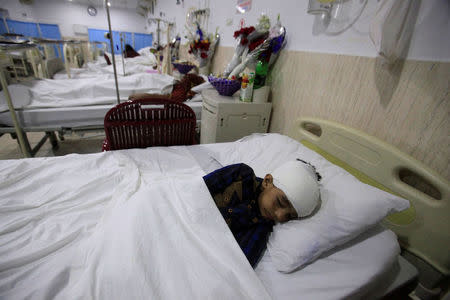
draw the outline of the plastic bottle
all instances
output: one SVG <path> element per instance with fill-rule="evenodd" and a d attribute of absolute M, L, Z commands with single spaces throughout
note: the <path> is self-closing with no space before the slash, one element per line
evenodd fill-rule
<path fill-rule="evenodd" d="M 254 89 L 258 89 L 264 86 L 268 72 L 268 62 L 264 59 L 260 60 L 259 60 L 256 65 L 255 72 Z"/>
<path fill-rule="evenodd" d="M 254 73 L 250 73 L 249 75 L 245 74 L 243 74 L 242 79 L 240 94 L 240 100 L 244 102 L 250 102 L 252 101 L 253 87 L 254 77 Z"/>

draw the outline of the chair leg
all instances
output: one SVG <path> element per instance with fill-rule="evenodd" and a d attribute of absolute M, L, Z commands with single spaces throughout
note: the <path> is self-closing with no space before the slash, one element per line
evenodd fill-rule
<path fill-rule="evenodd" d="M 53 149 L 55 150 L 59 147 L 56 135 L 53 131 L 51 132 L 47 132 L 48 135 Z"/>

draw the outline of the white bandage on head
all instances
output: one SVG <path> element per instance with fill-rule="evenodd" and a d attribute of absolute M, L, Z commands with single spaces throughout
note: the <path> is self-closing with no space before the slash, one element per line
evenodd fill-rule
<path fill-rule="evenodd" d="M 314 210 L 318 204 L 320 199 L 320 195 L 319 186 L 316 173 L 312 166 L 303 163 L 299 161 L 289 161 L 276 168 L 272 173 L 274 185 L 282 190 L 286 195 L 288 199 L 296 210 L 299 217 L 304 217 L 310 215 Z"/>

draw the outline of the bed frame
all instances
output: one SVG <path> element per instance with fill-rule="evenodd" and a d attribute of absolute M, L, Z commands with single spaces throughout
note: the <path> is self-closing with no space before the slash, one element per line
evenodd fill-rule
<path fill-rule="evenodd" d="M 408 155 L 380 140 L 355 129 L 334 122 L 313 118 L 299 118 L 288 135 L 320 154 L 333 163 L 342 167 L 351 173 L 361 181 L 400 196 L 410 201 L 411 208 L 403 212 L 392 215 L 384 220 L 384 225 L 394 231 L 399 238 L 400 246 L 422 259 L 446 276 L 450 275 L 450 257 L 449 253 L 450 245 L 450 183 L 444 178 L 420 162 Z"/>
<path fill-rule="evenodd" d="M 8 90 L 8 80 L 5 74 L 7 68 L 11 69 L 14 74 L 14 82 L 26 81 L 35 78 L 49 78 L 49 62 L 56 63 L 51 72 L 53 74 L 58 68 L 61 59 L 54 57 L 54 51 L 49 46 L 65 44 L 64 46 L 75 43 L 79 45 L 89 42 L 80 42 L 56 40 L 32 39 L 33 43 L 16 44 L 10 47 L 0 49 L 0 81 L 11 115 L 14 127 L 0 127 L 0 137 L 4 134 L 11 134 L 12 138 L 18 141 L 22 154 L 26 157 L 33 157 L 46 141 L 49 139 L 53 149 L 57 148 L 58 144 L 55 132 L 59 133 L 60 140 L 64 140 L 64 134 L 68 132 L 83 132 L 103 130 L 103 126 L 63 127 L 22 127 L 19 121 L 15 110 L 13 106 L 11 96 Z M 29 76 L 24 62 L 24 77 L 19 76 L 9 51 L 13 51 L 18 50 L 25 52 L 28 60 L 31 64 L 34 76 Z M 45 134 L 39 142 L 33 148 L 29 143 L 26 132 L 44 132 Z M 44 60 L 36 45 L 41 44 L 44 48 L 46 55 L 51 60 Z M 100 44 L 104 45 L 104 43 L 91 43 L 95 45 Z M 78 58 L 74 54 L 72 60 Z M 82 56 L 81 50 L 77 55 Z M 95 47 L 94 52 L 99 50 Z M 68 74 L 70 79 L 70 72 Z"/>

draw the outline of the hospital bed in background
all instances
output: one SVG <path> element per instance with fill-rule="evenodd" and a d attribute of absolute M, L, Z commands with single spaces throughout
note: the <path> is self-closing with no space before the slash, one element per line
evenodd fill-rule
<path fill-rule="evenodd" d="M 105 113 L 117 103 L 116 93 L 112 66 L 108 66 L 101 56 L 95 61 L 89 61 L 80 69 L 80 65 L 86 55 L 84 50 L 98 52 L 97 43 L 91 43 L 80 41 L 64 41 L 41 39 L 33 39 L 31 43 L 15 44 L 15 49 L 25 49 L 32 54 L 31 59 L 29 76 L 25 77 L 14 76 L 21 80 L 12 81 L 6 78 L 5 82 L 13 82 L 7 87 L 15 108 L 8 107 L 5 94 L 0 96 L 0 134 L 8 133 L 17 139 L 25 156 L 32 157 L 49 137 L 54 148 L 58 146 L 55 132 L 59 133 L 60 140 L 64 140 L 64 134 L 70 132 L 103 131 L 103 124 Z M 144 51 L 141 56 L 125 59 L 125 63 L 119 69 L 119 74 L 126 69 L 128 73 L 118 77 L 120 97 L 121 101 L 126 101 L 130 95 L 146 93 L 162 95 L 171 94 L 174 78 L 168 75 L 156 74 L 152 67 L 157 61 L 149 51 Z M 45 132 L 44 138 L 33 149 L 27 139 L 26 132 Z M 191 102 L 187 103 L 194 111 L 196 115 L 198 128 L 201 121 L 201 102 Z M 60 51 L 60 45 L 63 45 L 66 71 L 62 70 L 61 52 L 58 58 L 54 49 Z M 3 71 L 11 67 L 11 59 L 4 50 Z M 37 47 L 42 47 L 43 53 Z"/>
<path fill-rule="evenodd" d="M 417 270 L 401 257 L 396 232 L 402 246 L 448 276 L 449 272 L 448 244 L 449 184 L 422 164 L 386 144 L 355 130 L 335 123 L 314 119 L 302 118 L 296 124 L 288 137 L 276 134 L 253 135 L 232 143 L 122 150 L 87 155 L 0 161 L 0 176 L 8 179 L 0 182 L 0 194 L 5 195 L 0 203 L 0 298 L 117 298 L 192 299 L 215 298 L 238 299 L 309 299 L 378 298 L 385 296 L 405 298 L 417 282 Z M 224 165 L 242 162 L 252 167 L 260 178 L 285 161 L 298 158 L 312 162 L 322 176 L 321 192 L 329 195 L 327 183 L 350 175 L 337 165 L 343 166 L 364 181 L 386 188 L 410 200 L 412 209 L 391 217 L 360 234 L 355 238 L 325 253 L 313 262 L 289 273 L 277 272 L 271 254 L 267 250 L 254 271 L 249 264 L 216 207 L 201 177 Z M 434 194 L 423 188 L 423 180 L 440 193 L 440 201 L 434 200 Z M 410 170 L 409 177 L 422 181 L 416 186 L 403 178 L 403 170 Z M 313 148 L 332 160 L 333 164 L 308 148 Z M 342 186 L 348 195 L 353 193 L 352 186 Z M 357 201 L 365 201 L 364 195 Z"/>
<path fill-rule="evenodd" d="M 53 80 L 49 79 L 35 80 L 9 85 L 8 89 L 14 104 L 14 117 L 11 110 L 7 105 L 4 93 L 0 96 L 0 133 L 10 133 L 14 135 L 18 135 L 13 123 L 16 116 L 19 130 L 23 132 L 46 132 L 45 140 L 48 136 L 52 138 L 52 144 L 56 145 L 56 140 L 53 132 L 58 132 L 61 140 L 65 133 L 76 131 L 82 132 L 89 131 L 103 131 L 103 123 L 106 112 L 117 103 L 113 75 L 97 75 L 94 80 L 90 77 L 75 79 L 63 79 Z M 129 96 L 138 93 L 146 93 L 163 95 L 170 94 L 175 79 L 167 75 L 143 73 L 139 73 L 119 78 L 119 88 L 121 101 L 127 101 Z M 37 152 L 39 148 L 31 149 L 24 133 L 22 139 L 26 149 L 22 149 L 25 155 L 32 156 Z M 186 103 L 195 111 L 198 125 L 201 120 L 201 102 Z"/>
<path fill-rule="evenodd" d="M 151 52 L 143 52 L 145 55 L 129 58 L 124 58 L 120 55 L 115 55 L 116 67 L 118 76 L 124 76 L 133 75 L 139 73 L 151 73 L 155 74 L 159 72 L 153 69 L 156 64 L 156 58 Z M 112 65 L 108 64 L 106 60 L 103 57 L 99 56 L 96 61 L 88 62 L 82 67 L 70 67 L 66 64 L 66 72 L 60 72 L 53 77 L 55 79 L 80 78 L 95 77 L 101 75 L 108 75 L 112 76 L 114 73 Z M 111 57 L 111 53 L 103 52 L 107 57 Z M 69 73 L 71 77 L 68 77 Z"/>
<path fill-rule="evenodd" d="M 69 40 L 57 40 L 37 38 L 30 38 L 31 41 L 39 46 L 43 51 L 45 59 L 45 70 L 48 75 L 44 78 L 54 78 L 54 75 L 64 69 L 66 73 L 66 78 L 71 78 L 71 68 L 82 68 L 83 64 L 96 61 L 104 49 L 106 49 L 106 43 L 102 42 L 97 42 Z"/>
<path fill-rule="evenodd" d="M 103 120 L 107 111 L 117 103 L 114 79 L 106 77 L 102 80 L 89 78 L 65 80 L 53 80 L 49 79 L 35 80 L 20 84 L 9 85 L 7 88 L 14 104 L 14 109 L 8 107 L 4 91 L 1 95 L 0 112 L 0 133 L 12 133 L 17 134 L 14 118 L 16 118 L 18 130 L 25 132 L 59 132 L 61 139 L 66 132 L 79 131 L 103 130 Z M 128 96 L 137 93 L 167 94 L 171 92 L 174 79 L 169 76 L 154 74 L 138 74 L 119 79 L 121 101 L 127 101 Z M 35 153 L 38 149 L 31 151 L 25 151 L 30 156 Z M 201 111 L 201 105 L 198 105 L 197 113 Z M 26 145 L 26 135 L 23 139 Z"/>

